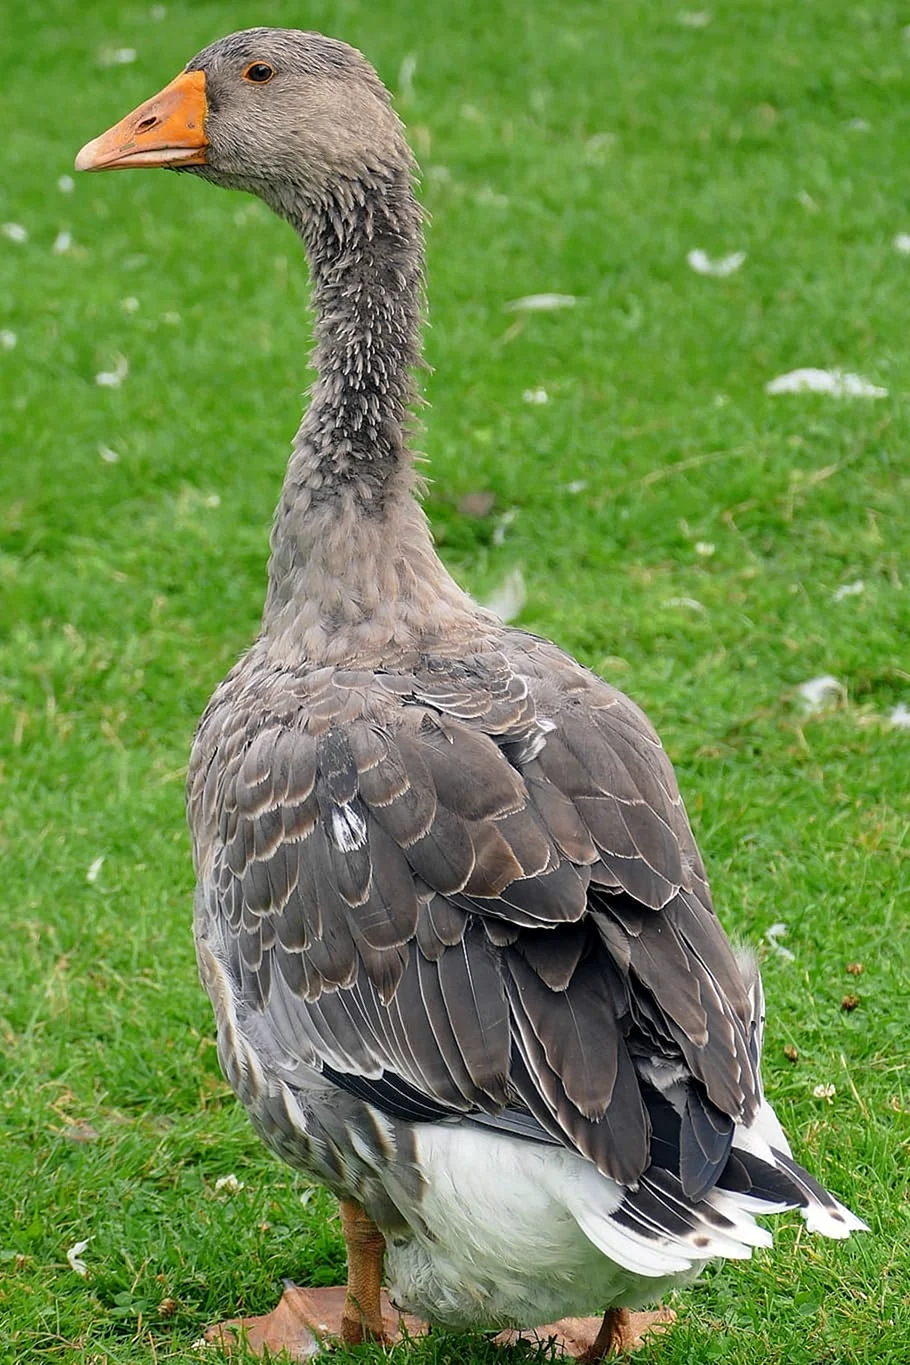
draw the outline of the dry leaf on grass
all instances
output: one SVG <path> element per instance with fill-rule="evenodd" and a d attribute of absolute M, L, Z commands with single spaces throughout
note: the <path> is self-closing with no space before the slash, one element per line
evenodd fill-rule
<path fill-rule="evenodd" d="M 495 503 L 495 495 L 488 491 L 477 491 L 468 493 L 462 496 L 458 503 L 458 511 L 463 515 L 475 518 L 482 518 L 488 515 Z"/>

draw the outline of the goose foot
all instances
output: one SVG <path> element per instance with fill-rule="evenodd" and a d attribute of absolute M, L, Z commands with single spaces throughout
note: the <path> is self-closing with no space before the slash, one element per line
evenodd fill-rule
<path fill-rule="evenodd" d="M 609 1355 L 624 1353 L 645 1345 L 645 1336 L 652 1331 L 661 1330 L 676 1319 L 675 1311 L 667 1308 L 638 1312 L 621 1309 L 610 1310 L 601 1318 L 567 1318 L 532 1329 L 501 1332 L 496 1339 L 497 1344 L 509 1346 L 525 1342 L 534 1347 L 551 1342 L 560 1358 L 577 1360 L 584 1365 L 597 1365 Z"/>
<path fill-rule="evenodd" d="M 227 1354 L 242 1343 L 255 1356 L 275 1356 L 284 1351 L 291 1362 L 307 1362 L 340 1339 L 349 1345 L 376 1340 L 389 1347 L 407 1336 L 422 1335 L 427 1329 L 423 1321 L 394 1309 L 383 1290 L 380 1303 L 381 1320 L 368 1324 L 352 1320 L 347 1308 L 348 1290 L 343 1286 L 306 1289 L 287 1281 L 279 1304 L 269 1314 L 226 1321 L 206 1329 L 205 1340 L 218 1344 Z"/>

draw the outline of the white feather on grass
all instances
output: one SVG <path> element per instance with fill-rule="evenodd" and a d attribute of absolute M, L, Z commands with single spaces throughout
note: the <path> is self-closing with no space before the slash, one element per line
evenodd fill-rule
<path fill-rule="evenodd" d="M 525 604 L 527 596 L 526 587 L 521 568 L 511 569 L 482 605 L 497 615 L 505 624 L 517 617 Z"/>
<path fill-rule="evenodd" d="M 788 394 L 814 393 L 840 398 L 848 397 L 883 398 L 888 396 L 888 390 L 850 372 L 806 367 L 782 374 L 766 384 L 766 392 L 773 396 Z"/>

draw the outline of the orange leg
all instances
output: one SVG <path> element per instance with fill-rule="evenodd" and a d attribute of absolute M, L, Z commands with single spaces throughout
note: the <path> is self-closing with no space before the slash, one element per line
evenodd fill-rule
<path fill-rule="evenodd" d="M 352 1201 L 340 1201 L 342 1228 L 348 1255 L 348 1279 L 346 1287 L 304 1289 L 287 1280 L 279 1305 L 268 1314 L 223 1322 L 209 1328 L 204 1336 L 229 1352 L 241 1339 L 255 1356 L 285 1354 L 290 1361 L 309 1362 L 321 1344 L 340 1338 L 345 1344 L 356 1345 L 369 1340 L 392 1346 L 405 1330 L 410 1337 L 426 1332 L 426 1324 L 393 1308 L 381 1287 L 385 1243 L 381 1232 L 361 1207 Z"/>
<path fill-rule="evenodd" d="M 348 1278 L 342 1321 L 342 1339 L 346 1344 L 355 1345 L 367 1341 L 388 1342 L 383 1322 L 380 1294 L 385 1245 L 383 1236 L 376 1225 L 360 1206 L 352 1201 L 340 1200 L 342 1230 L 347 1248 Z"/>
<path fill-rule="evenodd" d="M 607 1310 L 595 1339 L 578 1359 L 585 1365 L 598 1365 L 606 1356 L 619 1353 L 631 1346 L 632 1318 L 629 1310 L 620 1308 Z"/>

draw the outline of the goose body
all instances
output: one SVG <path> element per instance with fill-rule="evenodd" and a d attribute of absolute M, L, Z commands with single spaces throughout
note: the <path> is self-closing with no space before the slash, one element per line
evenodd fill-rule
<path fill-rule="evenodd" d="M 389 1291 L 400 1306 L 449 1327 L 516 1327 L 610 1305 L 637 1306 L 694 1277 L 709 1258 L 743 1258 L 772 1239 L 753 1215 L 800 1207 L 812 1228 L 838 1238 L 861 1224 L 799 1168 L 760 1087 L 761 991 L 755 964 L 734 957 L 713 912 L 701 864 L 664 750 L 639 708 L 551 645 L 516 630 L 493 626 L 461 658 L 420 654 L 372 671 L 275 668 L 260 641 L 220 687 L 200 725 L 191 760 L 189 808 L 200 867 L 195 926 L 202 977 L 216 1010 L 221 1065 L 264 1140 L 281 1156 L 362 1206 L 385 1235 Z"/>
<path fill-rule="evenodd" d="M 298 230 L 308 254 L 316 311 L 316 384 L 293 449 L 272 535 L 268 593 L 260 636 L 215 692 L 193 740 L 187 806 L 198 879 L 194 920 L 201 977 L 215 1010 L 221 1066 L 265 1143 L 363 1211 L 382 1234 L 392 1299 L 430 1321 L 454 1327 L 508 1327 L 654 1300 L 716 1257 L 744 1257 L 772 1240 L 755 1216 L 799 1207 L 810 1228 L 836 1238 L 864 1225 L 797 1165 L 760 1085 L 762 991 L 754 962 L 733 952 L 719 923 L 670 763 L 650 723 L 632 702 L 549 642 L 503 625 L 458 589 L 437 558 L 419 505 L 406 427 L 421 325 L 422 241 L 409 152 L 378 77 L 352 48 L 314 34 L 258 29 L 230 36 L 202 52 L 164 92 L 79 153 L 81 168 L 161 164 L 260 195 Z"/>

